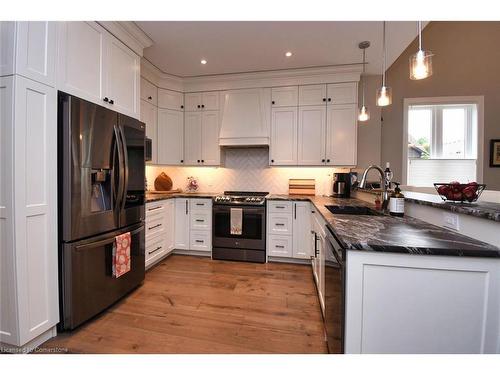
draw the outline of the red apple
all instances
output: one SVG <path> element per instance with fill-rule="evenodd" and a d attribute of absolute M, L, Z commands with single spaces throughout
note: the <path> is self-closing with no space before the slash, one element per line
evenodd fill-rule
<path fill-rule="evenodd" d="M 441 185 L 443 186 L 439 186 L 438 191 L 439 194 L 444 196 L 448 195 L 447 194 L 450 190 L 449 186 L 445 185 Z"/>

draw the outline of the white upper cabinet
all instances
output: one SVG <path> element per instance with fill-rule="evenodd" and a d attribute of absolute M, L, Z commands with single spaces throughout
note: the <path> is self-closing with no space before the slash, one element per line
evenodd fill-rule
<path fill-rule="evenodd" d="M 58 48 L 57 85 L 59 89 L 66 92 L 101 105 L 105 104 L 102 100 L 104 97 L 103 86 L 105 51 L 105 31 L 94 22 L 60 22 L 58 25 Z"/>
<path fill-rule="evenodd" d="M 357 162 L 357 104 L 346 104 L 344 105 L 332 105 L 328 107 L 328 112 L 327 116 L 328 120 L 326 138 L 326 160 L 327 164 L 339 166 L 355 166 Z"/>
<path fill-rule="evenodd" d="M 56 23 L 44 21 L 31 21 L 27 22 L 0 22 L 0 38 L 1 42 L 0 51 L 0 75 L 7 75 L 18 74 L 44 84 L 51 86 L 55 86 L 56 31 Z"/>
<path fill-rule="evenodd" d="M 158 135 L 157 146 L 158 164 L 179 165 L 183 165 L 184 143 L 184 129 L 183 120 L 184 114 L 183 112 L 159 108 L 158 111 L 157 137 Z"/>
<path fill-rule="evenodd" d="M 212 91 L 214 92 L 206 92 L 202 93 L 202 109 L 210 111 L 219 110 L 219 99 L 220 93 L 216 91 Z"/>
<path fill-rule="evenodd" d="M 271 130 L 270 159 L 270 165 L 297 165 L 297 137 L 298 133 L 297 122 L 297 117 L 298 111 L 297 107 L 279 107 L 272 109 Z"/>
<path fill-rule="evenodd" d="M 171 110 L 184 111 L 184 94 L 179 92 L 160 88 L 158 90 L 158 105 L 160 108 L 173 109 Z"/>
<path fill-rule="evenodd" d="M 106 78 L 105 85 L 105 97 L 109 98 L 108 106 L 112 109 L 139 119 L 140 111 L 140 58 L 130 49 L 113 36 L 106 37 L 106 48 L 107 54 L 104 74 Z"/>
<path fill-rule="evenodd" d="M 186 112 L 184 119 L 184 138 L 185 142 L 184 149 L 184 161 L 185 165 L 201 165 L 201 156 L 202 134 L 201 130 L 202 124 L 202 113 L 198 112 Z"/>
<path fill-rule="evenodd" d="M 329 105 L 342 104 L 356 104 L 358 96 L 357 85 L 356 81 L 347 83 L 329 84 L 327 87 L 327 93 L 328 95 L 327 102 Z"/>
<path fill-rule="evenodd" d="M 220 151 L 218 138 L 219 132 L 219 111 L 205 111 L 201 112 L 186 112 L 184 122 L 184 165 L 220 165 Z"/>
<path fill-rule="evenodd" d="M 326 108 L 325 104 L 320 106 L 309 106 L 299 107 L 298 126 L 298 165 L 321 165 L 325 163 L 325 145 L 326 123 Z"/>
<path fill-rule="evenodd" d="M 273 107 L 294 106 L 298 106 L 298 86 L 289 86 L 285 87 L 273 87 L 271 91 L 271 103 Z"/>
<path fill-rule="evenodd" d="M 159 89 L 153 84 L 147 80 L 145 78 L 141 77 L 141 84 L 140 95 L 141 99 L 156 106 L 158 106 L 158 101 Z M 175 109 L 173 108 L 168 108 L 171 109 Z"/>
<path fill-rule="evenodd" d="M 321 105 L 327 102 L 327 84 L 319 84 L 317 85 L 309 85 L 299 86 L 299 106 Z"/>
<path fill-rule="evenodd" d="M 156 164 L 158 160 L 157 156 L 158 144 L 157 139 L 158 141 L 157 131 L 158 111 L 157 107 L 150 103 L 143 100 L 141 100 L 141 119 L 146 125 L 146 137 L 150 138 L 152 142 L 152 159 L 150 163 Z"/>
<path fill-rule="evenodd" d="M 202 165 L 220 165 L 220 156 L 219 137 L 220 117 L 218 111 L 205 111 L 202 115 L 201 137 L 202 141 L 201 152 Z"/>
<path fill-rule="evenodd" d="M 139 56 L 94 22 L 60 22 L 58 29 L 58 50 L 57 83 L 58 89 L 80 97 L 133 117 L 139 118 L 140 106 L 140 60 Z"/>
<path fill-rule="evenodd" d="M 184 96 L 185 110 L 188 111 L 213 110 L 219 110 L 219 97 L 220 93 L 216 91 L 208 92 L 186 93 Z"/>

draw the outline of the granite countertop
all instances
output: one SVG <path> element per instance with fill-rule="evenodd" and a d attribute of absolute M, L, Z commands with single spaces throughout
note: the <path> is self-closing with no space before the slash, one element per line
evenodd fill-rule
<path fill-rule="evenodd" d="M 191 193 L 187 192 L 183 192 L 168 194 L 152 193 L 146 192 L 146 203 L 168 199 L 177 198 L 213 198 L 221 193 L 201 192 L 197 192 Z"/>
<path fill-rule="evenodd" d="M 326 221 L 328 228 L 346 250 L 358 250 L 415 254 L 484 257 L 500 257 L 500 250 L 494 246 L 411 217 L 398 218 L 381 213 L 375 216 L 363 215 L 332 214 L 324 205 L 364 206 L 374 209 L 374 205 L 355 198 L 346 199 L 317 196 L 300 196 L 272 195 L 267 198 L 273 200 L 296 200 L 303 201 L 309 199 Z"/>
<path fill-rule="evenodd" d="M 495 221 L 500 222 L 500 203 L 480 201 L 472 203 L 463 203 L 445 202 L 439 195 L 433 194 L 408 191 L 402 191 L 405 196 L 405 201 L 416 204 L 429 206 L 450 211 L 457 213 L 469 215 Z M 362 189 L 356 189 L 355 192 L 358 191 L 364 193 L 375 194 L 380 194 L 382 190 Z"/>

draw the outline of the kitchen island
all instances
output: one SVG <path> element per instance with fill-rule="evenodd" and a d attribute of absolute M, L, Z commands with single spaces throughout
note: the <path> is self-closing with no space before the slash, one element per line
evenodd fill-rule
<path fill-rule="evenodd" d="M 385 215 L 355 215 L 333 214 L 327 209 L 327 205 L 359 206 L 373 208 L 372 204 L 356 199 L 340 199 L 325 197 L 301 197 L 278 195 L 269 198 L 279 200 L 308 200 L 325 220 L 326 226 L 338 243 L 343 256 L 345 267 L 344 279 L 345 317 L 344 353 L 500 353 L 500 250 L 494 246 L 411 217 L 398 218 Z M 325 305 L 328 312 L 328 291 Z"/>

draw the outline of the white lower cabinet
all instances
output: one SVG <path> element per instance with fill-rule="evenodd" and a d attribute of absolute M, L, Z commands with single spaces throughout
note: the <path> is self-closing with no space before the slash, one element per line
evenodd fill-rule
<path fill-rule="evenodd" d="M 311 212 L 311 207 L 309 202 L 283 201 L 275 201 L 269 200 L 267 204 L 267 252 L 269 257 L 281 257 L 301 259 L 310 259 L 311 255 L 311 242 L 310 244 L 311 222 L 310 218 Z"/>
<path fill-rule="evenodd" d="M 423 354 L 500 353 L 500 259 L 386 253 L 349 250 L 347 254 L 345 353 L 351 354 L 360 353 Z"/>
<path fill-rule="evenodd" d="M 174 247 L 175 203 L 174 199 L 168 199 L 155 202 L 151 202 L 146 204 L 145 236 L 146 240 L 146 251 L 145 258 L 146 268 L 148 268 L 162 259 L 172 251 Z"/>
<path fill-rule="evenodd" d="M 202 252 L 211 252 L 212 248 L 212 200 L 203 198 L 175 198 L 175 249 Z"/>
<path fill-rule="evenodd" d="M 0 149 L 0 282 L 0 342 L 16 346 L 29 345 L 42 342 L 52 336 L 55 325 L 59 322 L 58 275 L 57 202 L 57 104 L 56 89 L 18 75 L 0 78 Z"/>

